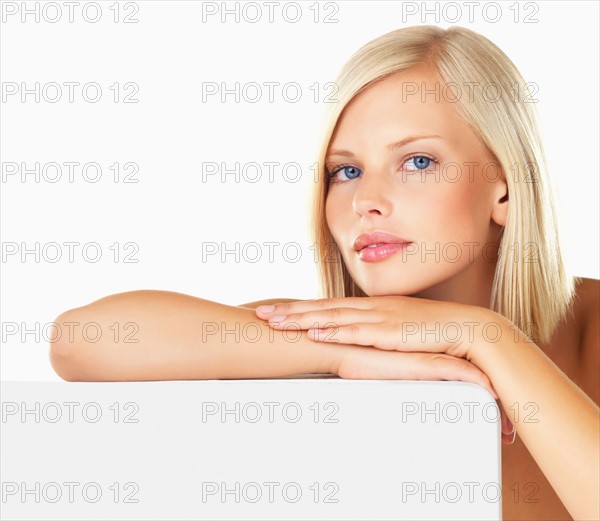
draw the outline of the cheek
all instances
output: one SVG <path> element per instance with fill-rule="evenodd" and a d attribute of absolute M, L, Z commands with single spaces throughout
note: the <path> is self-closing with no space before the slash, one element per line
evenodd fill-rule
<path fill-rule="evenodd" d="M 343 231 L 340 227 L 343 222 L 348 222 L 342 214 L 343 203 L 340 198 L 330 192 L 326 198 L 325 207 L 326 222 L 334 238 L 338 241 L 339 239 L 339 234 Z"/>
<path fill-rule="evenodd" d="M 339 249 L 345 263 L 348 263 L 346 248 L 339 246 L 348 242 L 350 237 L 353 220 L 351 214 L 352 202 L 342 195 L 338 193 L 333 196 L 330 191 L 325 203 L 325 213 L 326 221 L 334 241 Z M 333 245 L 328 244 L 327 249 L 328 253 L 334 251 L 329 247 Z"/>
<path fill-rule="evenodd" d="M 423 215 L 421 222 L 422 228 L 430 237 L 445 238 L 449 240 L 459 240 L 463 241 L 476 240 L 486 230 L 489 223 L 489 214 L 486 222 L 484 207 L 485 197 L 477 183 L 468 182 L 444 183 L 437 192 L 435 196 L 429 192 L 427 203 L 418 214 Z"/>

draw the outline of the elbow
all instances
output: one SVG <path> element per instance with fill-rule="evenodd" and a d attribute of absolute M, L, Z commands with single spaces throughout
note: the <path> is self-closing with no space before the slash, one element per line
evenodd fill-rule
<path fill-rule="evenodd" d="M 77 313 L 77 309 L 72 309 L 61 314 L 53 321 L 55 325 L 50 341 L 49 358 L 51 365 L 56 374 L 64 380 L 70 382 L 83 381 L 79 374 L 78 368 L 77 355 L 79 348 L 77 341 L 77 337 L 71 334 L 73 323 L 78 323 Z"/>

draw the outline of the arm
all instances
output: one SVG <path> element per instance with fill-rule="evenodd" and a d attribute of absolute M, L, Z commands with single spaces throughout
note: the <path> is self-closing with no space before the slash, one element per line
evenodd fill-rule
<path fill-rule="evenodd" d="M 57 374 L 67 381 L 124 381 L 264 378 L 311 373 L 325 373 L 340 374 L 341 359 L 345 359 L 343 377 L 366 379 L 426 379 L 431 380 L 452 379 L 472 382 L 489 388 L 489 380 L 477 367 L 465 360 L 445 355 L 426 353 L 390 353 L 340 342 L 333 344 L 317 343 L 308 337 L 307 331 L 299 331 L 295 328 L 274 330 L 265 320 L 257 319 L 254 309 L 226 305 L 174 292 L 143 290 L 112 295 L 62 314 L 55 320 L 63 334 L 58 340 L 55 334 L 51 340 L 50 361 Z M 96 331 L 102 333 L 96 341 Z"/>
<path fill-rule="evenodd" d="M 295 302 L 301 300 L 299 299 L 280 298 L 282 299 L 269 299 L 251 302 L 242 304 L 236 307 L 241 307 L 245 308 L 254 309 L 259 306 L 265 305 L 269 305 L 278 303 L 283 302 Z"/>
<path fill-rule="evenodd" d="M 530 340 L 506 318 L 487 309 L 479 308 L 484 315 L 482 323 L 494 321 L 500 325 L 502 334 L 499 340 L 493 343 L 477 337 L 467 345 L 467 359 L 483 370 L 491 380 L 516 430 L 533 457 L 571 515 L 576 519 L 599 519 L 600 462 L 600 419 L 598 406 L 551 361 L 536 344 Z M 598 333 L 594 335 L 584 335 L 588 344 L 583 348 L 582 352 L 598 351 Z M 533 403 L 537 406 L 532 417 L 530 408 L 523 408 L 528 403 Z M 588 325 L 588 331 L 598 327 L 597 318 Z M 598 371 L 598 366 L 588 369 L 594 371 Z M 515 417 L 516 410 L 520 416 Z M 530 417 L 527 421 L 524 414 Z"/>
<path fill-rule="evenodd" d="M 85 306 L 62 313 L 55 321 L 58 326 L 52 339 L 49 356 L 52 366 L 59 376 L 68 381 L 125 381 L 209 379 L 263 378 L 305 373 L 331 373 L 339 347 L 318 345 L 307 338 L 306 332 L 273 331 L 264 321 L 257 319 L 252 309 L 227 305 L 174 292 L 146 290 L 111 295 Z"/>

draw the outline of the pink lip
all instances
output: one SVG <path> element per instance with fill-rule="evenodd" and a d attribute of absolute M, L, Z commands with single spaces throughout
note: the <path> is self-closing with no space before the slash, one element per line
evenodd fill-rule
<path fill-rule="evenodd" d="M 376 244 L 396 244 L 409 243 L 411 242 L 392 234 L 386 232 L 376 231 L 375 232 L 367 233 L 359 235 L 355 240 L 353 244 L 353 249 L 358 252 L 359 252 L 368 246 Z"/>
<path fill-rule="evenodd" d="M 380 244 L 379 246 L 371 247 L 366 247 L 360 250 L 358 253 L 360 259 L 365 262 L 379 262 L 401 251 L 411 243 L 406 242 L 404 243 L 390 243 Z"/>

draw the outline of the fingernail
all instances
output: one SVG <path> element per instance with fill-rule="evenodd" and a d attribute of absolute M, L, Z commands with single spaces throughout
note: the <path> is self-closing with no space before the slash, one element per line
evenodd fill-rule
<path fill-rule="evenodd" d="M 269 322 L 279 322 L 283 321 L 286 317 L 282 315 L 277 315 L 275 316 L 269 317 Z"/>
<path fill-rule="evenodd" d="M 261 313 L 268 313 L 272 312 L 275 308 L 275 306 L 273 305 L 268 305 L 264 306 L 258 306 L 255 310 Z"/>

